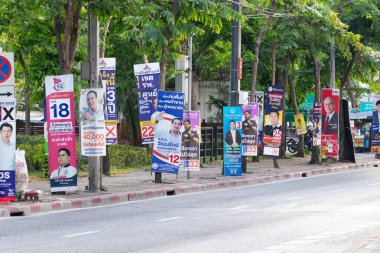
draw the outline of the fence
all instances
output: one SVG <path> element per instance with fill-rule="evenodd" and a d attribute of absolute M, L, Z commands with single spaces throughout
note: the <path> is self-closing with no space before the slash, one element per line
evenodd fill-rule
<path fill-rule="evenodd" d="M 206 162 L 211 162 L 214 160 L 223 159 L 223 128 L 222 124 L 208 123 L 202 123 L 201 130 L 201 137 L 202 141 L 200 145 L 200 152 L 201 162 L 205 163 Z"/>

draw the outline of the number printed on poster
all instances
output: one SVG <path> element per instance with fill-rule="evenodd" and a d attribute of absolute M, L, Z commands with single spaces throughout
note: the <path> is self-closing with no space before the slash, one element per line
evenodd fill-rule
<path fill-rule="evenodd" d="M 154 137 L 154 126 L 141 126 L 141 130 L 142 136 L 143 138 L 147 138 Z"/>
<path fill-rule="evenodd" d="M 170 163 L 177 164 L 181 163 L 180 162 L 180 155 L 176 153 L 170 153 L 168 157 L 169 157 L 169 159 Z"/>
<path fill-rule="evenodd" d="M 53 99 L 48 102 L 50 102 L 49 106 L 50 114 L 50 119 L 53 120 L 58 120 L 62 119 L 69 120 L 71 119 L 70 110 L 71 112 L 70 103 L 70 99 L 68 98 L 66 99 Z"/>

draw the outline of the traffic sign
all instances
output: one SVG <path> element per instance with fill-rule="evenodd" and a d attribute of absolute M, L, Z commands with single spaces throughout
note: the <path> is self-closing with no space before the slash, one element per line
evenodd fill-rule
<path fill-rule="evenodd" d="M 14 57 L 13 53 L 9 52 L 10 53 L 0 53 L 0 96 L 3 97 L 14 97 L 14 87 L 15 83 L 14 72 Z M 8 94 L 11 93 L 11 95 Z"/>

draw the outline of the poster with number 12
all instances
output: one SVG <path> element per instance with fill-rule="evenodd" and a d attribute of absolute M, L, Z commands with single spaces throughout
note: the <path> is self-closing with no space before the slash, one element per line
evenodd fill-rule
<path fill-rule="evenodd" d="M 51 192 L 71 192 L 77 190 L 77 175 L 76 152 L 75 127 L 74 97 L 73 86 L 73 75 L 50 76 L 45 78 L 46 101 L 47 109 L 46 111 L 49 153 L 49 164 L 50 176 Z"/>

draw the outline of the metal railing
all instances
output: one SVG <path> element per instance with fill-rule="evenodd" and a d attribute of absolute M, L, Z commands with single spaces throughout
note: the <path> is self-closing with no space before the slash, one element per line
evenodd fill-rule
<path fill-rule="evenodd" d="M 200 145 L 200 158 L 203 163 L 207 162 L 211 162 L 214 160 L 223 159 L 223 124 L 207 123 L 202 123 L 201 132 L 201 139 L 202 141 Z"/>

